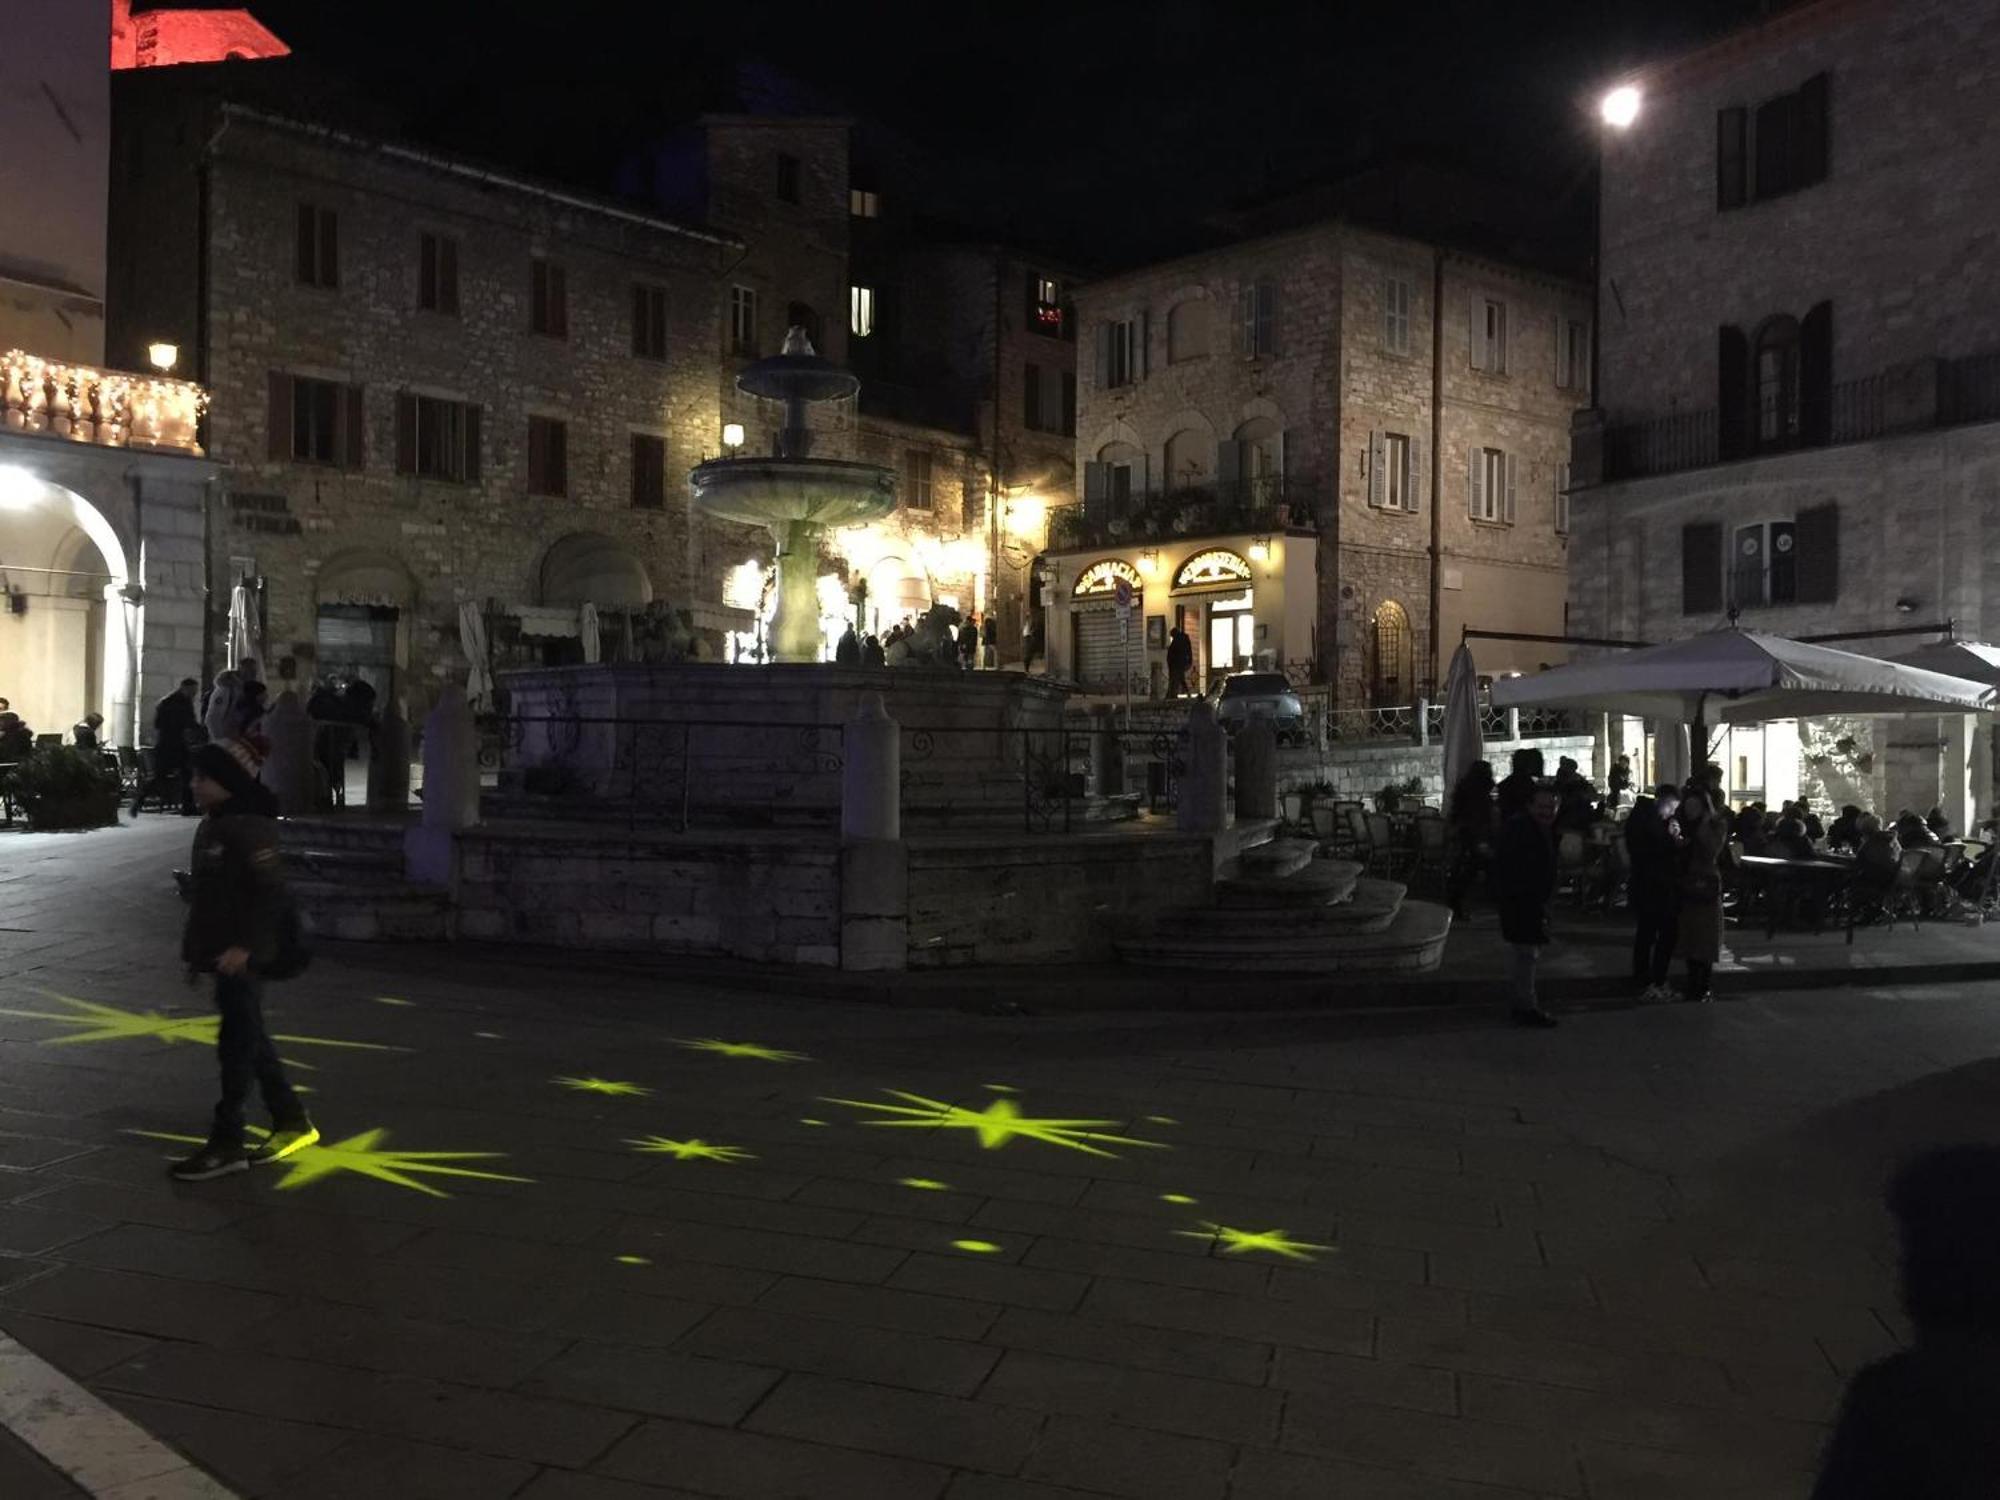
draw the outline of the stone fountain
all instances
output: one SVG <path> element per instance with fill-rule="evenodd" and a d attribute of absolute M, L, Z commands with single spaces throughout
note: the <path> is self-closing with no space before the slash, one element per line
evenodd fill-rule
<path fill-rule="evenodd" d="M 690 475 L 694 504 L 704 512 L 722 519 L 769 528 L 776 541 L 777 606 L 770 632 L 772 656 L 778 663 L 809 663 L 821 660 L 820 610 L 817 589 L 819 539 L 827 528 L 869 521 L 891 513 L 896 503 L 894 471 L 880 465 L 812 456 L 813 434 L 808 423 L 809 406 L 854 397 L 860 381 L 850 372 L 818 356 L 803 328 L 794 326 L 787 335 L 781 353 L 752 364 L 737 379 L 738 388 L 748 394 L 783 402 L 784 416 L 772 456 L 715 458 L 696 467 Z"/>

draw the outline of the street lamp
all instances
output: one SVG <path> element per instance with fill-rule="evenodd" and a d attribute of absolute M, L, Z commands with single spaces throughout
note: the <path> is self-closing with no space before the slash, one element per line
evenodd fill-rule
<path fill-rule="evenodd" d="M 746 436 L 743 424 L 734 422 L 724 424 L 722 431 L 722 442 L 724 447 L 732 451 L 739 449 L 743 446 Z"/>
<path fill-rule="evenodd" d="M 178 346 L 171 342 L 160 341 L 148 344 L 147 352 L 149 363 L 157 370 L 164 374 L 172 371 L 178 360 Z"/>
<path fill-rule="evenodd" d="M 1592 282 L 1588 400 L 1593 408 L 1601 407 L 1600 372 L 1600 352 L 1602 340 L 1602 270 L 1604 173 L 1605 140 L 1609 134 L 1621 134 L 1634 124 L 1641 110 L 1643 97 L 1638 85 L 1628 83 L 1614 86 L 1603 94 L 1598 103 L 1598 115 L 1603 127 L 1598 133 L 1594 189 L 1592 197 Z"/>
<path fill-rule="evenodd" d="M 1637 86 L 1627 84 L 1611 88 L 1601 99 L 1599 108 L 1600 116 L 1604 123 L 1621 131 L 1631 126 L 1641 110 L 1642 96 Z"/>

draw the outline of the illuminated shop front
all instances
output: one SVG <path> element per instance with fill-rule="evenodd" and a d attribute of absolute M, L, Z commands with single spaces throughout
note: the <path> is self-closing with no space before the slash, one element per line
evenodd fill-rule
<path fill-rule="evenodd" d="M 1188 685 L 1194 689 L 1230 672 L 1254 668 L 1289 671 L 1299 680 L 1310 676 L 1314 659 L 1313 624 L 1318 594 L 1318 542 L 1314 534 L 1281 532 L 1180 539 L 1117 550 L 1075 549 L 1046 556 L 1049 671 L 1089 692 L 1121 693 L 1129 678 L 1132 692 L 1142 696 L 1163 696 L 1169 683 L 1166 661 L 1169 633 L 1177 626 L 1189 636 L 1194 662 Z M 1132 600 L 1129 627 L 1121 622 L 1121 584 Z"/>

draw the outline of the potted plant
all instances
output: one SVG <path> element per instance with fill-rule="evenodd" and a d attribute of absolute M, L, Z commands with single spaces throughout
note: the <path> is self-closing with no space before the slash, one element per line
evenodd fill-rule
<path fill-rule="evenodd" d="M 83 829 L 117 824 L 122 785 L 117 772 L 104 765 L 95 755 L 87 755 L 71 747 L 55 746 L 33 751 L 15 772 L 12 795 L 23 811 L 30 828 L 38 830 Z"/>

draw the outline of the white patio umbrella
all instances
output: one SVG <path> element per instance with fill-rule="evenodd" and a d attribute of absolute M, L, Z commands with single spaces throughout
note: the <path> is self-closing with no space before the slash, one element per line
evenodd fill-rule
<path fill-rule="evenodd" d="M 2000 688 L 2000 646 L 1979 642 L 1947 640 L 1925 645 L 1893 658 L 1897 664 L 1945 674 Z"/>
<path fill-rule="evenodd" d="M 1584 708 L 1691 724 L 1697 748 L 1705 746 L 1705 728 L 1712 723 L 1738 724 L 1804 717 L 1983 711 L 1995 707 L 2000 693 L 1988 685 L 1933 671 L 1751 631 L 1728 628 L 1656 646 L 1614 652 L 1535 674 L 1496 682 L 1492 693 L 1495 706 Z"/>
<path fill-rule="evenodd" d="M 489 706 L 494 686 L 490 665 L 490 648 L 483 613 L 477 600 L 461 601 L 458 612 L 461 646 L 468 663 L 466 694 L 468 704 L 476 711 L 483 711 Z"/>
<path fill-rule="evenodd" d="M 1442 742 L 1445 793 L 1448 798 L 1472 765 L 1482 756 L 1483 738 L 1478 701 L 1477 673 L 1469 645 L 1462 642 L 1454 654 L 1447 672 Z"/>
<path fill-rule="evenodd" d="M 599 613 L 595 603 L 587 600 L 579 608 L 579 627 L 584 661 L 588 664 L 597 664 L 601 659 L 601 631 Z"/>

